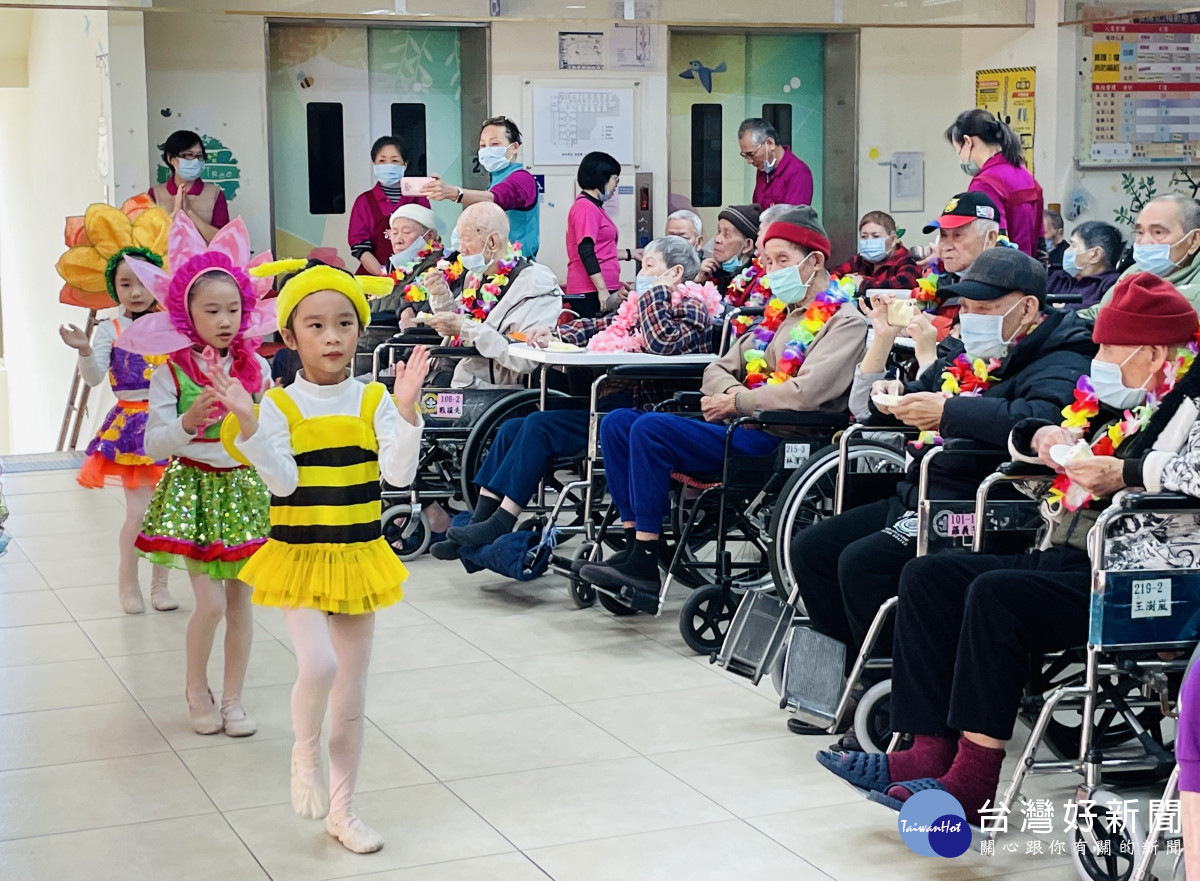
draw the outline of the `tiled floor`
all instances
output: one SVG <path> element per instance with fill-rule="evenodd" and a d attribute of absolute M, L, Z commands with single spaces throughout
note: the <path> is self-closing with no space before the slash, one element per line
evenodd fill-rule
<path fill-rule="evenodd" d="M 933 861 L 909 853 L 897 836 L 895 814 L 860 799 L 821 769 L 811 755 L 829 739 L 788 735 L 774 693 L 716 670 L 684 648 L 672 619 L 615 619 L 598 609 L 576 611 L 557 578 L 522 586 L 427 559 L 414 564 L 405 602 L 379 616 L 368 702 L 369 721 L 357 809 L 388 841 L 383 852 L 355 857 L 326 836 L 320 823 L 297 819 L 288 805 L 289 693 L 295 662 L 277 612 L 260 609 L 245 704 L 260 724 L 259 734 L 246 740 L 194 736 L 187 725 L 182 693 L 184 628 L 190 602 L 185 578 L 171 578 L 183 610 L 122 616 L 113 587 L 115 536 L 123 511 L 119 493 L 80 491 L 66 471 L 5 476 L 12 542 L 0 565 L 0 876 L 7 881 L 185 881 L 191 879 L 309 881 L 366 877 L 375 881 L 735 881 L 1002 878 L 1047 881 L 1076 877 L 1063 857 L 1027 855 L 1023 838 L 1016 852 Z M 1061 803 L 1070 796 L 1073 777 L 1037 780 L 1031 791 Z"/>

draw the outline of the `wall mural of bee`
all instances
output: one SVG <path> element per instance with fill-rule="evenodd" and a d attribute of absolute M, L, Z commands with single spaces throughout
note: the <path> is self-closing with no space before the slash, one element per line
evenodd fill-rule
<path fill-rule="evenodd" d="M 297 74 L 298 83 L 301 89 L 308 89 L 314 84 L 314 79 L 302 71 Z"/>

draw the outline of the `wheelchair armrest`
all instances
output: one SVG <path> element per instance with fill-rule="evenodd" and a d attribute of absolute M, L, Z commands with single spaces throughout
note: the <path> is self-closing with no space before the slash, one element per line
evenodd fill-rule
<path fill-rule="evenodd" d="M 429 357 L 445 357 L 456 358 L 479 357 L 480 353 L 476 348 L 472 347 L 446 346 L 434 346 L 429 349 Z"/>
<path fill-rule="evenodd" d="M 1121 497 L 1121 509 L 1130 511 L 1145 510 L 1170 511 L 1200 510 L 1200 499 L 1186 495 L 1174 493 L 1127 493 Z"/>
<path fill-rule="evenodd" d="M 842 413 L 818 412 L 807 412 L 791 410 L 768 410 L 754 412 L 753 421 L 764 426 L 828 428 L 835 431 L 846 428 L 850 423 L 849 415 Z"/>
<path fill-rule="evenodd" d="M 1074 293 L 1056 293 L 1046 295 L 1046 303 L 1050 305 L 1082 303 L 1082 294 Z"/>
<path fill-rule="evenodd" d="M 685 362 L 677 364 L 630 364 L 613 366 L 606 369 L 607 376 L 613 379 L 657 380 L 684 379 L 700 379 L 708 364 Z"/>
<path fill-rule="evenodd" d="M 402 330 L 391 338 L 389 342 L 415 345 L 422 344 L 437 344 L 443 337 L 432 328 L 420 327 Z"/>
<path fill-rule="evenodd" d="M 1018 462 L 1010 461 L 998 465 L 997 472 L 1012 480 L 1018 480 L 1027 479 L 1031 480 L 1042 479 L 1053 479 L 1057 473 L 1050 468 L 1026 462 Z"/>
<path fill-rule="evenodd" d="M 705 396 L 702 393 L 694 391 L 681 391 L 676 393 L 669 399 L 673 402 L 681 405 L 690 410 L 699 411 L 701 398 Z"/>

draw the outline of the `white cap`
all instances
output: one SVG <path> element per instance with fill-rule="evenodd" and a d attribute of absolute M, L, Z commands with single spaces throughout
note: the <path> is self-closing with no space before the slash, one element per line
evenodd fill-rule
<path fill-rule="evenodd" d="M 399 206 L 391 215 L 389 222 L 393 223 L 399 219 L 409 219 L 428 229 L 437 229 L 437 217 L 433 209 L 414 203 Z"/>

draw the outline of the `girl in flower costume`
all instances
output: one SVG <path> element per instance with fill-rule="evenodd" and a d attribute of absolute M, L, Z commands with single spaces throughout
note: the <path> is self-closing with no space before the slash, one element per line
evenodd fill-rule
<path fill-rule="evenodd" d="M 178 215 L 169 233 L 170 273 L 148 262 L 129 261 L 137 277 L 167 310 L 144 317 L 119 337 L 115 345 L 133 353 L 166 352 L 169 358 L 151 377 L 145 447 L 151 458 L 171 460 L 154 493 L 135 545 L 150 562 L 188 571 L 196 602 L 186 633 L 186 693 L 193 730 L 201 734 L 252 735 L 257 728 L 240 704 L 253 633 L 249 588 L 238 579 L 241 568 L 265 540 L 268 524 L 266 489 L 255 473 L 230 457 L 220 445 L 218 420 L 222 414 L 212 384 L 213 373 L 231 373 L 249 394 L 259 394 L 271 385 L 270 366 L 256 353 L 263 335 L 275 329 L 270 307 L 258 307 L 270 281 L 252 285 L 247 268 L 270 258 L 268 253 L 251 260 L 248 232 L 240 217 L 219 231 L 208 246 L 188 216 Z M 216 629 L 223 617 L 226 623 L 224 683 L 220 705 L 216 703 L 207 682 L 207 666 Z"/>
<path fill-rule="evenodd" d="M 90 444 L 77 482 L 90 489 L 112 484 L 124 487 L 127 514 L 119 536 L 118 591 L 123 610 L 130 615 L 144 613 L 145 606 L 138 578 L 135 542 L 152 493 L 165 465 L 147 455 L 143 445 L 147 418 L 150 377 L 154 368 L 166 360 L 162 355 L 143 356 L 114 348 L 113 343 L 139 319 L 156 308 L 155 301 L 130 268 L 135 260 L 163 266 L 170 218 L 144 197 L 134 197 L 119 210 L 103 203 L 89 206 L 80 226 L 68 222 L 69 249 L 55 266 L 66 285 L 60 300 L 105 308 L 117 303 L 121 313 L 114 319 L 98 324 L 90 340 L 83 330 L 72 324 L 58 329 L 64 342 L 79 352 L 79 373 L 88 386 L 97 386 L 107 377 L 117 400 Z M 151 578 L 151 603 L 156 610 L 165 611 L 179 608 L 167 588 L 167 568 L 154 565 Z"/>
<path fill-rule="evenodd" d="M 360 333 L 370 316 L 365 293 L 386 294 L 392 279 L 356 276 L 317 262 L 281 261 L 257 272 L 300 271 L 283 284 L 276 304 L 284 342 L 299 353 L 303 367 L 291 387 L 271 389 L 256 412 L 253 398 L 240 383 L 218 371 L 213 384 L 230 413 L 222 432 L 230 454 L 254 466 L 272 492 L 270 537 L 241 573 L 254 588 L 254 602 L 281 608 L 297 658 L 298 674 L 291 701 L 295 740 L 291 762 L 291 799 L 300 817 L 326 819 L 326 831 L 354 853 L 369 853 L 383 847 L 382 837 L 353 814 L 352 800 L 363 738 L 365 690 L 376 611 L 400 600 L 407 572 L 380 534 L 380 474 L 392 485 L 408 485 L 415 476 L 422 424 L 415 405 L 428 367 L 427 350 L 417 346 L 406 365 L 396 365 L 395 402 L 380 383 L 361 384 L 347 371 Z M 330 714 L 330 787 L 324 783 L 319 752 L 321 727 L 327 706 Z"/>

